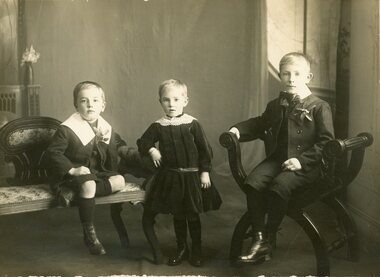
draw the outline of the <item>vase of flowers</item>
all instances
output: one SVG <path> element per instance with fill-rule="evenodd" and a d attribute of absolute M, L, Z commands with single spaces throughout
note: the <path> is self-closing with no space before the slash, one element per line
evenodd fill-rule
<path fill-rule="evenodd" d="M 33 45 L 31 45 L 29 49 L 27 47 L 22 57 L 21 66 L 25 66 L 25 85 L 30 85 L 34 83 L 33 68 L 32 64 L 37 62 L 37 61 L 40 56 L 40 54 L 34 50 Z"/>

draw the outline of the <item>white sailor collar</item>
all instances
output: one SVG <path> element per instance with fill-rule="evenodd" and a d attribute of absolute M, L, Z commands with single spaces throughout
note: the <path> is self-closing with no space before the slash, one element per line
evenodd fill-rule
<path fill-rule="evenodd" d="M 178 117 L 171 117 L 173 118 L 166 116 L 166 115 L 156 121 L 156 123 L 157 123 L 163 126 L 178 126 L 184 124 L 189 124 L 193 121 L 197 119 L 187 114 L 184 114 Z"/>
<path fill-rule="evenodd" d="M 84 120 L 78 112 L 73 114 L 60 125 L 66 126 L 72 130 L 81 141 L 84 146 L 88 144 L 96 135 L 88 122 Z M 110 124 L 99 115 L 98 122 L 98 129 L 102 135 L 102 141 L 107 144 L 109 144 L 112 131 L 112 128 Z"/>

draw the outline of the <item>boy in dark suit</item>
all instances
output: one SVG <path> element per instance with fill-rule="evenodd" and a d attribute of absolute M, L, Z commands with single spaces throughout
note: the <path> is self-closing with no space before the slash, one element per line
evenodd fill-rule
<path fill-rule="evenodd" d="M 78 84 L 74 89 L 73 95 L 74 99 L 74 105 L 77 111 L 61 124 L 54 136 L 50 145 L 47 150 L 50 162 L 49 172 L 52 179 L 52 189 L 59 194 L 63 186 L 68 186 L 76 192 L 79 214 L 83 229 L 85 243 L 91 254 L 99 255 L 106 253 L 96 234 L 93 221 L 96 196 L 104 196 L 123 189 L 125 185 L 124 177 L 117 173 L 118 154 L 122 154 L 127 152 L 126 144 L 107 122 L 100 115 L 104 110 L 106 105 L 104 92 L 101 86 L 95 82 L 85 81 Z"/>
<path fill-rule="evenodd" d="M 313 95 L 307 85 L 313 76 L 310 70 L 310 62 L 306 55 L 294 52 L 286 54 L 281 60 L 279 67 L 280 71 L 279 75 L 283 89 L 278 98 L 268 102 L 266 109 L 262 115 L 239 123 L 233 126 L 229 131 L 235 134 L 241 142 L 253 140 L 258 138 L 264 140 L 267 158 L 254 168 L 245 181 L 245 189 L 248 211 L 250 215 L 255 239 L 247 255 L 240 256 L 237 262 L 248 263 L 255 263 L 262 260 L 270 259 L 272 251 L 271 243 L 286 213 L 289 199 L 294 192 L 301 189 L 306 189 L 320 176 L 322 160 L 322 149 L 326 142 L 334 138 L 334 133 L 332 115 L 329 104 Z M 268 212 L 267 221 L 265 225 L 265 216 Z"/>

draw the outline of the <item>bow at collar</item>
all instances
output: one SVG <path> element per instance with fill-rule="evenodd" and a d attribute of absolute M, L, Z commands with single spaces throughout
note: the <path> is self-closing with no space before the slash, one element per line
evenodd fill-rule
<path fill-rule="evenodd" d="M 280 105 L 287 107 L 290 105 L 294 106 L 295 105 L 300 102 L 300 98 L 299 95 L 290 93 L 285 91 L 281 91 L 280 94 L 279 99 L 280 97 Z"/>

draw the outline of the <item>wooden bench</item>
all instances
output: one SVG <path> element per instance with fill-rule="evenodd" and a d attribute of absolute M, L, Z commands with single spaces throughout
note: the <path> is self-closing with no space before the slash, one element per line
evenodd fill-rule
<path fill-rule="evenodd" d="M 15 176 L 12 178 L 8 178 L 8 185 L 0 184 L 0 215 L 5 215 L 37 211 L 62 207 L 52 193 L 48 184 L 48 179 L 46 169 L 46 160 L 45 150 L 55 132 L 60 124 L 58 120 L 49 117 L 36 116 L 20 118 L 9 122 L 0 129 L 0 148 L 3 152 L 5 156 L 5 161 L 13 163 L 15 170 Z M 111 217 L 120 238 L 122 247 L 129 247 L 129 242 L 128 234 L 121 217 L 122 204 L 126 202 L 141 202 L 144 200 L 145 192 L 141 186 L 137 184 L 127 182 L 124 190 L 108 196 L 96 198 L 96 204 L 110 204 Z M 140 169 L 138 163 L 138 158 L 133 156 L 138 152 L 131 148 L 131 156 L 129 161 L 122 160 L 124 165 L 127 163 L 132 172 L 134 167 L 137 173 Z"/>
<path fill-rule="evenodd" d="M 341 195 L 358 174 L 361 168 L 365 152 L 365 148 L 369 146 L 373 143 L 373 138 L 371 134 L 367 133 L 362 133 L 357 136 L 349 139 L 341 140 L 338 139 L 328 142 L 324 148 L 323 154 L 325 163 L 323 170 L 325 175 L 313 186 L 313 191 L 310 190 L 298 195 L 293 195 L 289 205 L 287 215 L 299 224 L 312 242 L 316 259 L 317 275 L 326 276 L 330 274 L 330 270 L 328 253 L 347 245 L 347 258 L 352 261 L 358 261 L 360 251 L 356 225 L 344 203 L 339 199 Z M 340 238 L 332 242 L 328 245 L 317 225 L 304 209 L 317 201 L 322 201 L 328 205 L 336 214 L 339 219 L 342 228 Z M 230 167 L 233 177 L 241 189 L 247 176 L 241 162 L 241 155 L 240 144 L 236 136 L 233 133 L 227 132 L 220 136 L 220 144 L 227 149 Z M 247 211 L 241 218 L 235 227 L 230 246 L 230 257 L 231 263 L 235 262 L 237 257 L 242 254 L 242 250 L 244 241 L 252 238 L 251 222 Z M 345 161 L 349 152 L 351 152 L 350 159 L 348 165 Z"/>

